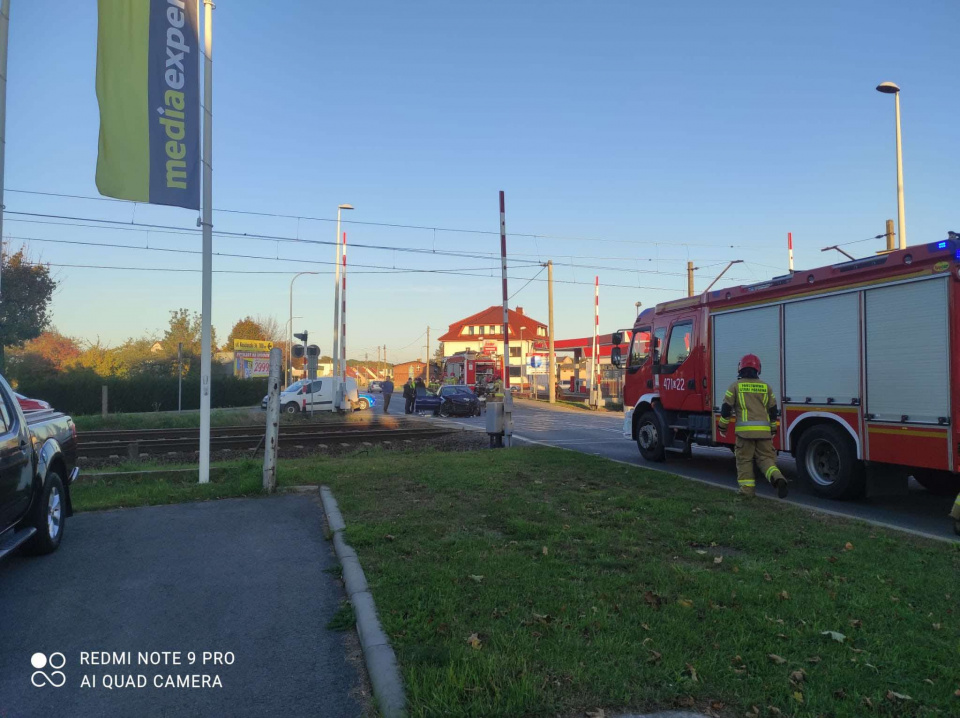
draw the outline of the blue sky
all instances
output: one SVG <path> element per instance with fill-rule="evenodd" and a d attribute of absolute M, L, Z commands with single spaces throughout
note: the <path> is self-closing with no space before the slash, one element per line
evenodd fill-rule
<path fill-rule="evenodd" d="M 499 252 L 497 192 L 506 191 L 508 231 L 542 235 L 539 239 L 509 237 L 509 253 L 525 260 L 555 260 L 557 284 L 557 337 L 586 336 L 592 329 L 593 275 L 600 274 L 602 331 L 630 325 L 636 300 L 647 306 L 684 294 L 687 258 L 699 265 L 697 288 L 703 289 L 728 259 L 747 261 L 730 272 L 734 280 L 756 281 L 786 270 L 786 232 L 793 231 L 798 268 L 836 261 L 820 248 L 876 235 L 896 213 L 893 99 L 873 90 L 884 79 L 901 84 L 906 214 L 910 244 L 934 241 L 960 226 L 957 216 L 960 99 L 955 47 L 960 8 L 955 2 L 659 3 L 622 2 L 344 3 L 290 2 L 273 4 L 220 0 L 214 16 L 214 207 L 331 219 L 341 201 L 356 205 L 351 220 L 486 231 L 476 234 L 345 224 L 350 243 L 495 255 Z M 98 117 L 95 93 L 96 3 L 13 0 L 10 35 L 5 206 L 8 211 L 195 227 L 196 215 L 186 210 L 15 193 L 11 189 L 94 196 Z M 391 362 L 415 358 L 427 324 L 435 338 L 457 319 L 501 301 L 498 262 L 353 248 L 350 264 L 468 270 L 474 275 L 351 272 L 349 280 L 349 356 L 361 358 L 386 343 Z M 214 269 L 281 274 L 215 274 L 213 320 L 221 339 L 243 315 L 272 315 L 287 322 L 289 277 L 303 269 L 323 272 L 296 280 L 294 324 L 329 352 L 333 303 L 331 266 L 333 247 L 219 237 L 214 251 L 285 258 L 292 261 L 215 258 Z M 112 343 L 162 329 L 171 308 L 200 309 L 200 274 L 59 268 L 54 323 L 65 334 Z M 26 242 L 33 256 L 52 263 L 199 269 L 199 256 L 159 252 L 157 248 L 200 250 L 199 236 L 42 225 L 8 213 L 3 228 L 11 248 L 34 238 L 150 246 L 152 251 Z M 328 222 L 216 212 L 216 230 L 334 241 L 336 226 Z M 534 280 L 510 302 L 546 322 L 546 284 Z M 511 294 L 538 268 L 512 267 Z M 864 255 L 883 245 L 880 241 L 855 244 L 847 249 Z"/>

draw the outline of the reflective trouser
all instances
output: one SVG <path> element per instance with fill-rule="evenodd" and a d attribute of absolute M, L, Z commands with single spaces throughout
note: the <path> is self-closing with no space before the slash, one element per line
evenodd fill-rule
<path fill-rule="evenodd" d="M 754 460 L 766 479 L 772 483 L 777 478 L 784 478 L 776 465 L 776 452 L 774 448 L 772 439 L 768 437 L 755 439 L 736 436 L 735 452 L 737 469 L 737 478 L 741 493 L 755 494 Z"/>
<path fill-rule="evenodd" d="M 953 505 L 950 515 L 953 518 L 958 521 L 960 521 L 960 495 L 958 495 Z"/>

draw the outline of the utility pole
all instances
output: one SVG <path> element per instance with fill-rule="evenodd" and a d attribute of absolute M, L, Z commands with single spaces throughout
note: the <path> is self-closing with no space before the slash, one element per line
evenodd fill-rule
<path fill-rule="evenodd" d="M 6 106 L 8 39 L 10 4 L 10 0 L 3 0 L 0 4 L 0 209 L 3 205 L 5 150 Z M 0 212 L 0 267 L 2 267 L 3 259 L 2 230 L 2 212 Z M 2 298 L 2 285 L 0 285 L 0 298 Z"/>
<path fill-rule="evenodd" d="M 895 242 L 894 221 L 889 218 L 886 222 L 885 234 L 886 238 L 886 247 L 887 251 L 893 251 L 896 249 Z"/>
<path fill-rule="evenodd" d="M 794 257 L 793 253 L 792 232 L 788 232 L 788 247 L 789 267 L 789 271 L 792 275 L 794 271 Z"/>
<path fill-rule="evenodd" d="M 690 297 L 694 296 L 694 267 L 692 261 L 687 261 L 687 276 L 688 292 L 687 296 Z"/>
<path fill-rule="evenodd" d="M 556 402 L 556 386 L 557 378 L 556 361 L 554 343 L 554 310 L 553 287 L 553 267 L 552 260 L 547 261 L 548 279 L 548 329 L 549 345 L 548 349 L 549 353 L 548 362 L 548 399 L 551 404 Z"/>
<path fill-rule="evenodd" d="M 425 379 L 425 383 L 429 388 L 430 380 L 430 352 L 429 348 L 430 344 L 430 328 L 431 327 L 427 326 L 426 335 L 426 347 L 425 352 L 426 360 Z"/>

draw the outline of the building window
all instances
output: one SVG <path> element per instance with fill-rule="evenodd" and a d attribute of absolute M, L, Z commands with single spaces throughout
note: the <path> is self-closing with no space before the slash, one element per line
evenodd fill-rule
<path fill-rule="evenodd" d="M 538 336 L 546 336 L 547 333 L 546 328 L 542 327 L 538 327 L 537 332 Z"/>
<path fill-rule="evenodd" d="M 521 347 L 510 347 L 510 357 L 512 358 L 517 357 L 521 357 Z"/>
<path fill-rule="evenodd" d="M 509 369 L 509 376 L 518 378 L 521 377 L 521 367 L 517 366 L 510 366 Z"/>
<path fill-rule="evenodd" d="M 471 326 L 468 328 L 469 332 L 467 332 L 471 335 L 474 335 L 475 333 L 475 327 L 473 326 Z"/>
<path fill-rule="evenodd" d="M 498 328 L 494 325 L 490 325 L 489 328 L 489 333 L 494 334 L 498 333 Z"/>

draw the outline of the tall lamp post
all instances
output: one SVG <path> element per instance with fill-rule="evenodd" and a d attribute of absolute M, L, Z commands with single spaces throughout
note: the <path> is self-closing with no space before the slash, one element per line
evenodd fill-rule
<path fill-rule="evenodd" d="M 335 283 L 335 303 L 333 349 L 333 376 L 340 376 L 339 363 L 340 352 L 339 339 L 340 318 L 341 296 L 341 254 L 342 250 L 341 217 L 342 210 L 354 210 L 353 206 L 349 204 L 338 204 L 337 221 L 336 250 Z"/>
<path fill-rule="evenodd" d="M 294 275 L 290 282 L 289 297 L 289 332 L 287 336 L 289 337 L 286 384 L 289 385 L 292 372 L 292 357 L 293 335 L 293 286 L 296 279 L 300 276 L 307 274 L 316 275 L 321 273 L 311 271 L 309 272 L 300 272 Z"/>
<path fill-rule="evenodd" d="M 899 249 L 906 249 L 906 234 L 904 208 L 901 137 L 900 103 L 899 98 L 900 90 L 899 86 L 891 82 L 884 82 L 876 87 L 877 91 L 886 94 L 893 94 L 895 98 L 896 151 L 897 173 L 898 228 L 899 236 Z"/>

